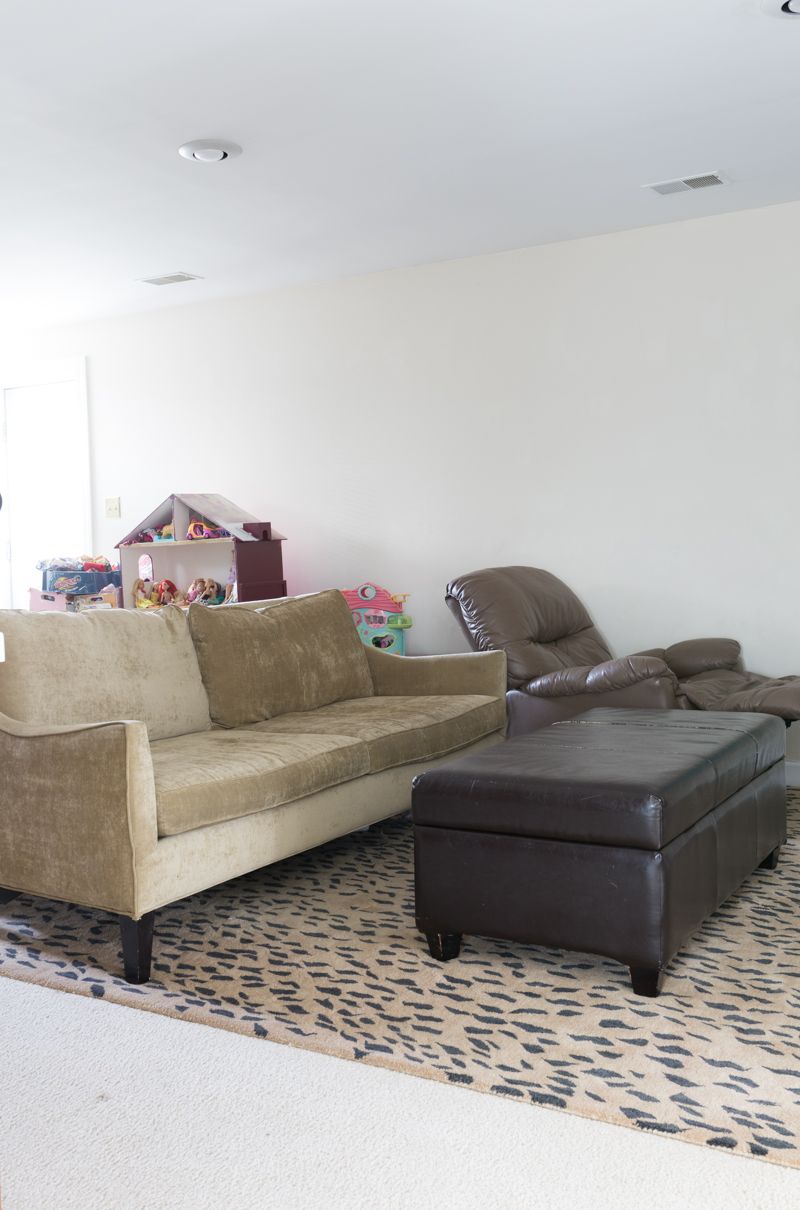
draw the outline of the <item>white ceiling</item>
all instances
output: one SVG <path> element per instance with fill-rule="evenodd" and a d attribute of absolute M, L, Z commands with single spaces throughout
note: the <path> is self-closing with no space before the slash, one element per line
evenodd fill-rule
<path fill-rule="evenodd" d="M 800 199 L 800 160 L 796 123 L 800 100 L 800 19 L 770 19 L 755 0 L 283 0 L 0 0 L 0 319 L 37 325 L 175 304 Z M 207 136 L 241 143 L 244 155 L 220 165 L 193 164 L 176 155 L 180 143 Z M 723 188 L 661 197 L 641 189 L 644 183 L 720 169 L 732 182 Z M 203 275 L 203 281 L 160 288 L 138 284 L 136 279 L 177 270 Z"/>

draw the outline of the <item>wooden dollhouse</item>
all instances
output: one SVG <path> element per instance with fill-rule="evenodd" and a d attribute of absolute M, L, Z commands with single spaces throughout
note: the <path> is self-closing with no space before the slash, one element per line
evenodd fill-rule
<path fill-rule="evenodd" d="M 134 585 L 138 580 L 170 580 L 183 592 L 198 578 L 213 579 L 223 587 L 235 585 L 234 599 L 241 601 L 268 599 L 287 596 L 282 563 L 282 542 L 286 539 L 268 523 L 261 521 L 224 497 L 212 494 L 176 494 L 167 498 L 118 543 L 124 607 L 132 609 Z"/>

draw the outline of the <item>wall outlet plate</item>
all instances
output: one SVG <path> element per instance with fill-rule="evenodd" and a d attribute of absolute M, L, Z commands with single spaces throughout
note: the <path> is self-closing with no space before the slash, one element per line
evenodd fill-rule
<path fill-rule="evenodd" d="M 121 515 L 121 502 L 119 497 L 105 498 L 105 515 L 107 519 L 120 519 Z"/>

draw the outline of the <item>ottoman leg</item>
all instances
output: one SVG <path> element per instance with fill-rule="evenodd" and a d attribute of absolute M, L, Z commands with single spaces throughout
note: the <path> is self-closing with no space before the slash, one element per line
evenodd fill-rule
<path fill-rule="evenodd" d="M 759 865 L 759 868 L 773 870 L 777 867 L 779 859 L 780 851 L 781 846 L 778 846 L 770 852 Z"/>
<path fill-rule="evenodd" d="M 661 968 L 630 967 L 630 976 L 632 988 L 635 994 L 653 998 L 658 996 L 662 984 L 663 972 Z"/>
<path fill-rule="evenodd" d="M 462 934 L 458 933 L 438 932 L 427 932 L 426 936 L 431 956 L 440 961 L 445 962 L 458 957 L 460 950 Z"/>

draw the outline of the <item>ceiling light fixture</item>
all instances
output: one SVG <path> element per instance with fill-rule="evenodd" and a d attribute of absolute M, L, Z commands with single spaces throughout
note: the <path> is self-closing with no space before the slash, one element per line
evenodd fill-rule
<path fill-rule="evenodd" d="M 148 284 L 156 286 L 163 286 L 181 283 L 189 281 L 202 280 L 200 276 L 181 271 L 177 271 L 172 273 L 155 277 L 142 279 L 138 279 L 140 284 Z"/>
<path fill-rule="evenodd" d="M 789 17 L 800 17 L 800 0 L 760 0 L 760 7 L 767 15 L 780 18 Z"/>
<path fill-rule="evenodd" d="M 187 159 L 203 163 L 216 163 L 241 155 L 242 149 L 239 145 L 225 140 L 200 139 L 188 142 L 180 146 L 178 150 L 179 155 Z"/>

